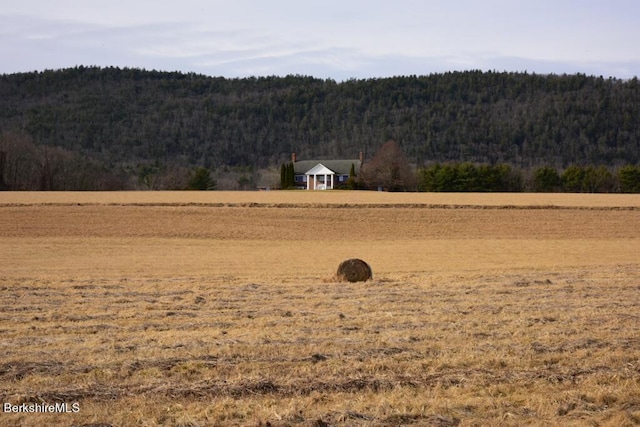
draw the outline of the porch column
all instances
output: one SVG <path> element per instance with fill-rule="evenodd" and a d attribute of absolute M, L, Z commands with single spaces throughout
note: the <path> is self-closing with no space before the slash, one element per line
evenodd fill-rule
<path fill-rule="evenodd" d="M 305 175 L 306 177 L 306 189 L 309 190 L 310 188 L 309 182 L 310 178 L 310 176 L 309 175 Z"/>

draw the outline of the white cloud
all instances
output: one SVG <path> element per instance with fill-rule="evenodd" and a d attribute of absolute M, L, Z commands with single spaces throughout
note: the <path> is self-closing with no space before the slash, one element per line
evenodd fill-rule
<path fill-rule="evenodd" d="M 200 72 L 215 75 L 234 76 L 299 73 L 337 78 L 383 76 L 393 74 L 424 74 L 456 69 L 506 69 L 512 71 L 571 73 L 580 71 L 627 78 L 639 74 L 640 52 L 635 45 L 640 36 L 640 28 L 635 22 L 640 14 L 640 3 L 633 0 L 611 0 L 605 3 L 593 0 L 559 0 L 539 2 L 512 0 L 476 0 L 439 1 L 397 0 L 393 2 L 378 0 L 307 1 L 277 0 L 262 2 L 248 0 L 224 1 L 184 0 L 178 3 L 166 0 L 126 2 L 115 0 L 98 5 L 76 0 L 45 1 L 23 0 L 3 7 L 0 23 L 0 73 L 79 65 L 110 65 Z"/>

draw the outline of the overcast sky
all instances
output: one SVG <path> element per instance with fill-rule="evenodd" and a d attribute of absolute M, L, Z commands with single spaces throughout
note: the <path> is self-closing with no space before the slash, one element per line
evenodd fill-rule
<path fill-rule="evenodd" d="M 419 75 L 458 70 L 528 71 L 543 74 L 581 73 L 626 79 L 640 74 L 640 0 L 414 0 L 278 0 L 264 1 L 242 0 L 113 0 L 97 2 L 89 0 L 2 0 L 0 7 L 0 74 L 88 65 L 128 67 L 201 73 L 206 75 L 230 77 L 301 74 L 338 80 L 415 74 Z"/>

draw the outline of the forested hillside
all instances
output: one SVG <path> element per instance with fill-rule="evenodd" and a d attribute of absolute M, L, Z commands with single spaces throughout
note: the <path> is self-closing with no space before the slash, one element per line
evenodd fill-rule
<path fill-rule="evenodd" d="M 300 158 L 355 157 L 360 150 L 371 156 L 389 138 L 398 142 L 410 161 L 420 167 L 448 161 L 511 165 L 523 168 L 545 166 L 564 168 L 571 165 L 616 167 L 640 162 L 640 87 L 636 78 L 626 81 L 581 75 L 555 76 L 474 71 L 338 82 L 300 76 L 229 79 L 190 74 L 112 68 L 80 67 L 69 69 L 0 76 L 0 130 L 9 159 L 13 139 L 28 140 L 36 146 L 56 147 L 57 153 L 117 177 L 137 174 L 142 181 L 150 170 L 233 167 L 256 168 L 280 165 L 294 150 Z"/>

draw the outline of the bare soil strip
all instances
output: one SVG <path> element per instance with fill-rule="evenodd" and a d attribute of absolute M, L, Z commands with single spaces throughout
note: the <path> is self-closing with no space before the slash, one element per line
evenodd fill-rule
<path fill-rule="evenodd" d="M 210 206 L 237 205 L 243 206 L 250 205 L 262 206 L 279 205 L 287 207 L 291 205 L 341 205 L 345 206 L 366 205 L 389 205 L 396 206 L 407 205 L 440 207 L 453 206 L 531 206 L 554 207 L 640 207 L 640 196 L 633 194 L 583 194 L 561 193 L 397 193 L 362 191 L 252 191 L 244 192 L 218 191 L 114 192 L 0 192 L 0 205 L 41 205 L 51 204 L 66 205 L 70 204 L 97 205 L 198 205 Z"/>

